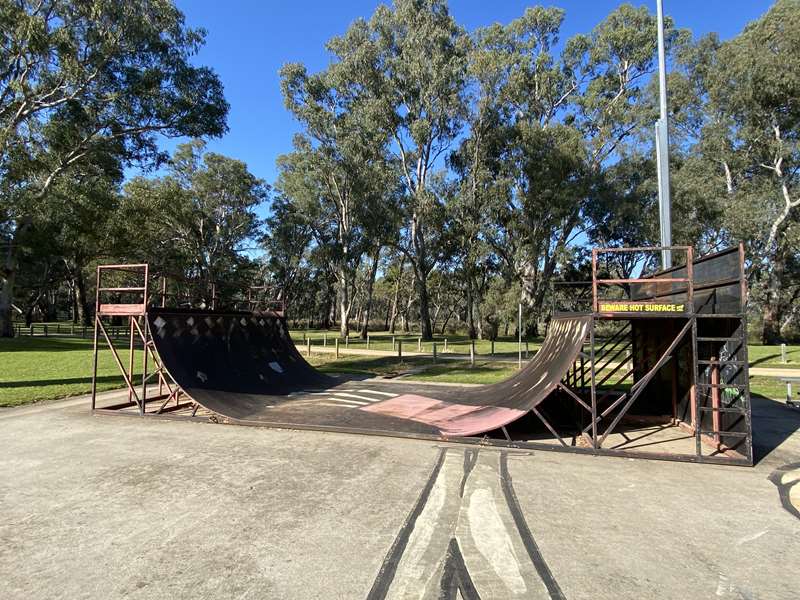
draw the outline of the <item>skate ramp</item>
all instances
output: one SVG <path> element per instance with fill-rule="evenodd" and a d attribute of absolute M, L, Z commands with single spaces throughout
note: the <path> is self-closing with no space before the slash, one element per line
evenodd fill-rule
<path fill-rule="evenodd" d="M 521 417 L 544 400 L 555 388 L 579 356 L 591 322 L 591 316 L 575 316 L 553 319 L 541 348 L 527 365 L 512 377 L 499 383 L 482 386 L 446 387 L 398 382 L 345 381 L 322 374 L 306 362 L 292 343 L 285 318 L 272 314 L 207 312 L 154 309 L 148 313 L 148 322 L 155 347 L 166 370 L 187 395 L 206 409 L 233 421 L 326 429 L 410 435 L 420 434 L 447 437 L 466 437 L 480 435 L 507 425 Z"/>

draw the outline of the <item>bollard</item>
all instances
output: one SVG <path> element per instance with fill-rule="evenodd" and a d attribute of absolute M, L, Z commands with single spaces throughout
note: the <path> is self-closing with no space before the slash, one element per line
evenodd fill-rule
<path fill-rule="evenodd" d="M 443 351 L 446 352 L 448 351 L 448 341 L 446 337 L 444 340 L 444 346 Z"/>
<path fill-rule="evenodd" d="M 44 337 L 48 337 L 48 327 L 46 323 L 44 326 Z"/>
<path fill-rule="evenodd" d="M 475 341 L 471 339 L 470 344 L 470 365 L 474 367 L 475 361 Z"/>
<path fill-rule="evenodd" d="M 30 336 L 33 337 L 34 335 L 34 327 L 32 323 L 30 326 Z"/>
<path fill-rule="evenodd" d="M 784 365 L 787 362 L 786 357 L 786 344 L 782 342 L 781 347 L 781 361 Z"/>
<path fill-rule="evenodd" d="M 311 357 L 311 340 L 310 338 L 306 338 L 306 344 L 307 356 Z"/>
<path fill-rule="evenodd" d="M 323 346 L 327 346 L 327 333 L 324 333 L 323 336 Z"/>
<path fill-rule="evenodd" d="M 422 336 L 418 337 L 418 352 L 421 352 L 422 350 Z"/>
<path fill-rule="evenodd" d="M 490 354 L 493 356 L 495 352 L 495 340 L 493 339 L 492 338 L 491 343 Z"/>
<path fill-rule="evenodd" d="M 432 355 L 433 363 L 435 364 L 437 360 L 437 347 L 436 342 L 432 342 Z"/>
<path fill-rule="evenodd" d="M 349 335 L 345 337 L 345 348 L 348 348 L 349 346 Z"/>
<path fill-rule="evenodd" d="M 74 322 L 72 325 L 71 323 L 70 334 L 72 336 L 76 335 L 75 334 L 75 327 Z"/>
<path fill-rule="evenodd" d="M 335 340 L 335 358 L 338 359 L 339 357 L 339 340 L 338 336 Z"/>
<path fill-rule="evenodd" d="M 527 360 L 529 356 L 529 345 L 527 339 L 525 342 L 525 359 Z"/>
<path fill-rule="evenodd" d="M 392 349 L 395 350 L 396 348 L 396 338 L 393 334 L 392 339 Z"/>
<path fill-rule="evenodd" d="M 397 350 L 398 362 L 402 362 L 402 340 L 397 340 Z"/>
<path fill-rule="evenodd" d="M 370 347 L 370 336 L 371 335 L 367 334 L 366 343 L 366 348 L 369 349 Z"/>
<path fill-rule="evenodd" d="M 307 335 L 305 329 L 303 332 L 303 342 L 305 343 L 307 340 Z"/>

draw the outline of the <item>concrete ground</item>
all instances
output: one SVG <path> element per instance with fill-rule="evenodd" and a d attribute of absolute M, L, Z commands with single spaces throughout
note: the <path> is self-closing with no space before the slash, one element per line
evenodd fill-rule
<path fill-rule="evenodd" d="M 540 452 L 505 451 L 377 437 L 89 415 L 87 402 L 71 401 L 0 411 L 0 598 L 257 598 L 261 599 L 490 598 L 797 598 L 800 587 L 800 411 L 766 400 L 753 401 L 759 463 L 753 468 L 689 464 Z"/>

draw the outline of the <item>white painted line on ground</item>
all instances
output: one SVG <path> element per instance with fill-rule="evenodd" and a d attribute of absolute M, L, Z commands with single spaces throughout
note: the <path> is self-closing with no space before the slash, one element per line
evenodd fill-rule
<path fill-rule="evenodd" d="M 326 400 L 334 402 L 338 402 L 352 405 L 361 406 L 369 405 L 372 402 L 368 401 L 354 400 L 335 397 L 330 397 Z"/>
<path fill-rule="evenodd" d="M 363 400 L 367 402 L 376 402 L 380 400 L 378 399 L 360 395 L 342 392 L 333 392 L 334 396 L 341 397 L 354 398 L 359 400 Z"/>
<path fill-rule="evenodd" d="M 356 391 L 360 393 L 374 394 L 389 397 L 395 397 L 399 394 L 379 391 L 375 390 L 367 389 L 357 389 Z"/>

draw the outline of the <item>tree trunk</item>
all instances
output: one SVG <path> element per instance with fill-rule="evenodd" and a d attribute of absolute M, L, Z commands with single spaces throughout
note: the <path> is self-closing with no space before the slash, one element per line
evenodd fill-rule
<path fill-rule="evenodd" d="M 70 300 L 71 304 L 71 321 L 73 325 L 77 325 L 79 323 L 75 289 L 74 283 L 71 281 L 68 283 Z"/>
<path fill-rule="evenodd" d="M 419 304 L 420 333 L 424 341 L 433 339 L 429 303 L 429 295 L 427 285 L 427 274 L 423 268 L 419 267 L 423 265 L 415 265 L 415 271 L 416 287 Z"/>
<path fill-rule="evenodd" d="M 468 326 L 468 335 L 469 339 L 476 339 L 476 331 L 474 315 L 474 305 L 473 284 L 473 280 L 471 274 L 467 272 L 466 281 L 467 288 L 466 291 L 466 319 Z"/>
<path fill-rule="evenodd" d="M 334 297 L 329 289 L 326 295 L 325 302 L 321 309 L 323 309 L 320 316 L 320 328 L 326 330 L 330 328 L 332 323 L 333 318 L 332 316 L 335 310 L 335 301 Z"/>
<path fill-rule="evenodd" d="M 405 255 L 403 255 L 400 262 L 398 275 L 396 280 L 391 309 L 391 315 L 388 328 L 391 333 L 395 333 L 396 323 L 399 312 L 399 299 L 400 287 L 402 284 L 403 274 L 405 262 Z"/>
<path fill-rule="evenodd" d="M 351 306 L 349 300 L 349 291 L 347 282 L 345 269 L 341 269 L 338 274 L 339 282 L 339 291 L 338 295 L 340 322 L 340 336 L 345 339 L 349 334 L 349 319 Z"/>
<path fill-rule="evenodd" d="M 411 239 L 414 252 L 412 259 L 412 264 L 414 272 L 417 296 L 419 303 L 420 334 L 424 340 L 432 340 L 432 333 L 429 304 L 429 295 L 427 285 L 427 278 L 429 273 L 427 252 L 422 224 L 416 212 L 412 218 Z"/>
<path fill-rule="evenodd" d="M 447 326 L 455 311 L 451 308 L 447 313 L 441 326 L 440 332 L 442 336 L 443 335 L 445 334 Z"/>
<path fill-rule="evenodd" d="M 5 252 L 0 267 L 0 337 L 14 337 L 14 330 L 12 320 L 12 306 L 14 298 L 14 288 L 17 268 L 16 245 L 19 241 L 21 235 L 27 228 L 28 222 L 17 223 L 16 229 L 12 234 Z"/>
<path fill-rule="evenodd" d="M 13 337 L 12 310 L 13 293 L 15 274 L 15 270 L 14 259 L 6 257 L 3 267 L 3 277 L 0 281 L 0 337 Z M 12 251 L 10 248 L 7 254 L 12 255 Z"/>
<path fill-rule="evenodd" d="M 781 328 L 787 306 L 783 297 L 782 284 L 784 280 L 786 265 L 786 252 L 779 250 L 771 260 L 772 268 L 764 283 L 764 305 L 762 339 L 762 344 L 773 345 L 783 342 Z"/>
<path fill-rule="evenodd" d="M 369 325 L 370 321 L 373 298 L 374 285 L 379 264 L 381 247 L 377 247 L 373 257 L 373 261 L 368 282 L 366 303 L 361 331 L 361 338 L 366 340 L 369 330 Z"/>
<path fill-rule="evenodd" d="M 87 310 L 87 301 L 85 280 L 83 275 L 83 271 L 80 266 L 76 266 L 73 282 L 74 299 L 78 324 L 90 326 L 89 314 Z"/>

